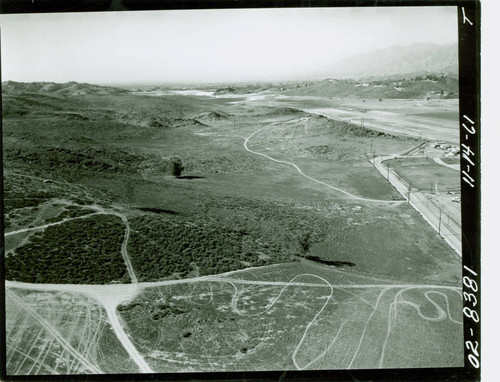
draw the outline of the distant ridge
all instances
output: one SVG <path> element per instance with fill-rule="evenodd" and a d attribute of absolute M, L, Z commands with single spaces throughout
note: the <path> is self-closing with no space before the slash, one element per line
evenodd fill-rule
<path fill-rule="evenodd" d="M 359 78 L 380 77 L 400 75 L 444 74 L 456 77 L 458 74 L 458 44 L 453 44 L 441 45 L 430 43 L 417 43 L 405 46 L 392 46 L 388 48 L 373 51 L 349 57 L 321 69 L 318 74 L 324 77 Z"/>
<path fill-rule="evenodd" d="M 127 90 L 108 86 L 100 86 L 86 83 L 70 82 L 65 83 L 43 82 L 27 82 L 5 81 L 2 84 L 2 91 L 12 93 L 39 93 L 69 95 L 107 94 L 127 93 Z"/>

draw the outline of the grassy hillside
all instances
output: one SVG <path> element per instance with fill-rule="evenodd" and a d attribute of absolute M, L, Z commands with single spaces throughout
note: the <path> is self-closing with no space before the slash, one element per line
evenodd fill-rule
<path fill-rule="evenodd" d="M 75 86 L 18 85 L 10 83 L 3 88 L 4 130 L 5 204 L 9 229 L 21 229 L 34 220 L 36 226 L 61 219 L 43 211 L 57 211 L 60 199 L 83 206 L 98 205 L 117 210 L 128 218 L 132 229 L 128 249 L 139 279 L 148 280 L 216 273 L 248 267 L 294 261 L 308 255 L 336 264 L 354 263 L 356 270 L 394 277 L 413 277 L 400 253 L 390 250 L 396 246 L 419 258 L 427 258 L 429 248 L 446 255 L 446 265 L 450 250 L 427 229 L 417 229 L 418 246 L 410 246 L 404 233 L 417 225 L 427 225 L 422 221 L 400 221 L 399 215 L 403 212 L 382 204 L 366 209 L 364 203 L 325 185 L 341 188 L 357 196 L 385 200 L 399 200 L 400 196 L 366 159 L 371 147 L 380 154 L 397 152 L 415 145 L 414 140 L 377 132 L 347 122 L 335 121 L 293 109 L 232 104 L 233 99 L 207 98 L 175 95 L 154 97 L 136 95 L 120 90 L 80 86 L 88 95 L 62 95 L 61 91 Z M 14 252 L 21 251 L 26 261 L 7 257 L 13 274 L 23 274 L 23 264 L 32 264 L 32 245 L 45 246 L 46 236 L 42 235 L 32 244 L 23 233 L 11 238 Z M 373 237 L 382 221 L 388 232 L 397 232 L 391 240 L 382 240 L 375 250 L 387 253 L 393 264 L 373 269 L 369 258 L 377 255 L 366 239 L 367 233 Z M 94 243 L 72 260 L 77 268 L 83 259 L 93 255 L 98 245 Z M 180 178 L 172 175 L 172 162 L 180 158 L 185 169 Z M 59 234 L 82 226 L 65 224 L 50 230 Z M 314 183 L 285 162 L 295 162 L 307 175 L 321 181 Z M 78 271 L 73 282 L 98 282 Z M 124 279 L 121 273 L 102 279 L 107 281 Z M 48 280 L 35 274 L 26 278 L 37 280 Z M 437 273 L 443 268 L 440 262 L 434 265 Z M 124 232 L 119 221 L 116 226 L 117 232 Z M 75 238 L 84 233 L 75 231 Z"/>

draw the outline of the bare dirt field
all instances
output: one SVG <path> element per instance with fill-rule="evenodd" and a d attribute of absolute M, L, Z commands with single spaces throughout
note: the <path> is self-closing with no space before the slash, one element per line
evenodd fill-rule
<path fill-rule="evenodd" d="M 6 355 L 8 375 L 89 374 L 100 373 L 132 373 L 138 370 L 134 362 L 130 359 L 110 328 L 104 308 L 96 301 L 85 296 L 72 293 L 37 291 L 8 288 L 6 292 L 7 351 Z"/>
<path fill-rule="evenodd" d="M 450 349 L 461 346 L 460 288 L 447 285 L 398 284 L 380 279 L 352 275 L 348 272 L 342 273 L 303 264 L 292 267 L 274 266 L 268 269 L 264 268 L 248 273 L 244 271 L 207 281 L 148 288 L 133 301 L 118 308 L 131 335 L 137 342 L 139 350 L 154 369 L 160 371 L 185 371 L 313 369 L 332 368 L 427 367 L 442 363 L 460 367 L 463 361 L 460 352 L 442 352 L 442 346 Z M 425 347 L 425 356 L 414 358 L 415 349 L 407 344 L 408 335 L 421 346 Z M 419 338 L 422 331 L 433 335 L 426 341 Z"/>

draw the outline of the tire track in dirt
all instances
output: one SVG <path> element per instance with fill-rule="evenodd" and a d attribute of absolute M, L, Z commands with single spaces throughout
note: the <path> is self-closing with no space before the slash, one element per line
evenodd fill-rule
<path fill-rule="evenodd" d="M 70 344 L 66 340 L 56 329 L 33 309 L 26 304 L 19 296 L 10 290 L 6 288 L 6 294 L 13 299 L 44 328 L 52 337 L 58 341 L 65 350 L 79 361 L 80 361 L 82 365 L 92 372 L 97 374 L 101 374 L 102 370 L 97 367 L 93 364 L 79 352 Z"/>
<path fill-rule="evenodd" d="M 383 368 L 383 362 L 387 345 L 395 322 L 396 322 L 398 314 L 397 309 L 398 304 L 408 305 L 414 308 L 422 319 L 435 322 L 444 320 L 447 318 L 454 323 L 459 325 L 463 325 L 463 323 L 455 320 L 451 317 L 449 306 L 449 299 L 447 295 L 442 292 L 434 290 L 426 291 L 424 294 L 425 298 L 435 307 L 438 315 L 436 317 L 426 316 L 421 312 L 421 305 L 408 301 L 403 298 L 403 293 L 406 291 L 416 289 L 423 289 L 411 287 L 409 288 L 401 289 L 396 295 L 389 307 L 389 313 L 387 334 L 382 346 L 382 349 L 379 361 L 379 368 Z M 429 296 L 431 294 L 436 294 L 444 297 L 447 309 L 445 313 L 442 307 Z"/>

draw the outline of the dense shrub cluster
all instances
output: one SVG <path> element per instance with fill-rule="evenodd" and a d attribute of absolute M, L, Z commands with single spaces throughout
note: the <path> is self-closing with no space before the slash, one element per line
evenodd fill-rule
<path fill-rule="evenodd" d="M 261 265 L 267 264 L 257 254 L 243 251 L 242 244 L 244 234 L 218 227 L 205 225 L 174 224 L 162 218 L 147 216 L 131 219 L 132 230 L 128 245 L 128 249 L 135 270 L 141 280 L 153 280 L 177 274 L 184 276 L 197 267 L 199 275 L 215 274 L 243 268 L 249 265 L 244 264 Z"/>
<path fill-rule="evenodd" d="M 314 212 L 299 209 L 283 204 L 238 198 L 226 198 L 222 201 L 213 201 L 208 214 L 192 218 L 187 222 L 183 216 L 151 214 L 135 218 L 130 221 L 132 229 L 128 249 L 139 278 L 144 281 L 150 281 L 176 275 L 183 277 L 196 269 L 200 275 L 216 274 L 248 267 L 293 261 L 293 255 L 304 255 L 312 244 L 323 240 L 325 227 L 328 227 L 328 220 Z"/>
<path fill-rule="evenodd" d="M 151 319 L 156 320 L 171 315 L 180 315 L 187 312 L 181 308 L 171 301 L 167 302 L 155 301 L 154 303 L 148 304 L 149 311 Z M 142 305 L 137 301 L 130 304 L 118 305 L 117 310 L 122 314 L 129 312 L 133 312 L 135 308 Z"/>
<path fill-rule="evenodd" d="M 7 173 L 4 176 L 4 207 L 6 212 L 21 208 L 38 206 L 38 205 L 43 203 L 50 198 L 59 196 L 59 193 L 55 190 L 51 188 L 44 189 L 40 189 L 41 182 L 36 182 L 27 177 L 21 177 Z"/>
<path fill-rule="evenodd" d="M 322 209 L 328 211 L 325 206 L 321 207 L 308 206 L 301 208 L 295 204 L 284 202 L 279 203 L 263 200 L 256 200 L 234 197 L 227 197 L 222 200 L 212 200 L 213 208 L 222 208 L 227 211 L 228 219 L 227 225 L 242 227 L 249 235 L 260 243 L 267 253 L 276 256 L 284 252 L 289 252 L 289 247 L 291 243 L 303 239 L 304 234 L 308 236 L 311 242 L 321 241 L 325 234 L 324 230 L 329 224 L 329 216 L 330 212 L 321 214 L 317 213 Z"/>
<path fill-rule="evenodd" d="M 88 170 L 100 172 L 111 170 L 112 171 L 129 171 L 137 168 L 144 158 L 141 156 L 127 153 L 123 151 L 110 150 L 99 148 L 93 148 L 73 149 L 54 147 L 37 147 L 32 149 L 24 148 L 9 148 L 5 150 L 5 157 L 7 161 L 15 160 L 50 168 L 60 168 L 78 170 Z"/>
<path fill-rule="evenodd" d="M 29 243 L 17 249 L 14 254 L 8 254 L 5 260 L 6 279 L 25 282 L 48 283 L 70 283 L 101 284 L 116 281 L 124 281 L 128 277 L 125 265 L 120 251 L 124 233 L 124 226 L 120 219 L 115 216 L 100 215 L 80 220 L 75 220 L 46 228 L 44 232 L 33 235 Z"/>
<path fill-rule="evenodd" d="M 10 211 L 27 207 L 35 207 L 45 202 L 47 198 L 24 198 L 18 197 L 20 198 L 5 198 L 4 201 L 4 206 L 6 210 L 6 211 Z"/>

